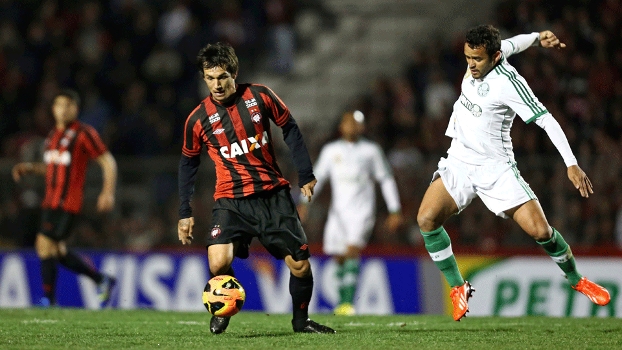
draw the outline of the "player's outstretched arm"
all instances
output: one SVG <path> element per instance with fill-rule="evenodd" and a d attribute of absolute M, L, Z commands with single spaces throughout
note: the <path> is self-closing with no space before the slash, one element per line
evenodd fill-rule
<path fill-rule="evenodd" d="M 103 174 L 103 186 L 97 202 L 97 210 L 100 212 L 107 212 L 113 209 L 115 201 L 115 196 L 117 176 L 118 171 L 117 168 L 117 164 L 115 159 L 110 152 L 106 152 L 97 158 L 96 159 L 97 163 L 101 166 Z"/>
<path fill-rule="evenodd" d="M 593 188 L 592 184 L 590 180 L 583 170 L 577 165 L 572 165 L 567 168 L 567 173 L 568 177 L 575 187 L 575 188 L 579 190 L 582 197 L 588 198 L 590 194 L 593 194 Z"/>
<path fill-rule="evenodd" d="M 550 30 L 546 30 L 541 32 L 536 32 L 529 34 L 521 34 L 501 41 L 501 50 L 506 58 L 514 54 L 520 53 L 533 46 L 540 46 L 546 48 L 551 48 L 562 49 L 566 47 L 566 45 L 560 41 L 554 33 Z"/>
<path fill-rule="evenodd" d="M 45 175 L 46 171 L 46 167 L 45 163 L 37 162 L 38 163 L 28 162 L 23 162 L 15 165 L 12 169 L 12 176 L 15 182 L 19 182 L 24 175 L 31 173 L 39 175 Z"/>

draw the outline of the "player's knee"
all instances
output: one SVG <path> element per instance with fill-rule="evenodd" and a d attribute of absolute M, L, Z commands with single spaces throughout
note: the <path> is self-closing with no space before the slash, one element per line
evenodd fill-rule
<path fill-rule="evenodd" d="M 291 273 L 295 276 L 300 278 L 307 277 L 311 272 L 311 266 L 308 260 L 305 260 L 295 261 L 292 259 L 290 259 L 287 264 L 289 268 Z"/>
<path fill-rule="evenodd" d="M 437 222 L 436 217 L 432 211 L 424 208 L 420 208 L 417 217 L 417 222 L 421 230 L 425 232 L 429 232 L 432 231 L 440 226 Z"/>
<path fill-rule="evenodd" d="M 221 275 L 226 274 L 231 266 L 232 262 L 232 260 L 227 258 L 226 256 L 221 256 L 219 257 L 210 257 L 209 260 L 209 266 L 211 273 L 217 276 L 217 275 Z"/>
<path fill-rule="evenodd" d="M 533 231 L 530 234 L 536 241 L 543 242 L 550 240 L 553 232 L 550 226 L 546 223 L 544 224 L 534 225 Z"/>
<path fill-rule="evenodd" d="M 37 255 L 40 259 L 58 258 L 59 254 L 58 247 L 56 243 L 47 238 L 42 236 L 38 236 L 35 242 L 35 248 Z"/>

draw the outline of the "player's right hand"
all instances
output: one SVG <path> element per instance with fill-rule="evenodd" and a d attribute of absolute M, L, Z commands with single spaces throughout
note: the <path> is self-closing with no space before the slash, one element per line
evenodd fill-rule
<path fill-rule="evenodd" d="M 194 224 L 194 220 L 193 216 L 188 218 L 184 218 L 179 220 L 178 225 L 178 237 L 182 244 L 182 245 L 191 244 L 193 239 L 192 233 Z"/>
<path fill-rule="evenodd" d="M 568 177 L 576 188 L 580 191 L 582 197 L 588 198 L 589 194 L 593 194 L 593 187 L 591 182 L 583 170 L 577 165 L 573 165 L 567 168 L 567 173 Z"/>
<path fill-rule="evenodd" d="M 32 163 L 17 163 L 12 169 L 12 176 L 15 182 L 19 182 L 21 179 L 21 177 L 29 172 L 33 169 L 33 167 Z"/>

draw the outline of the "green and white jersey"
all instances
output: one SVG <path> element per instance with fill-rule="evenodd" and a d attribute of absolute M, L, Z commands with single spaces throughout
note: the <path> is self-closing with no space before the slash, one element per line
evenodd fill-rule
<path fill-rule="evenodd" d="M 499 63 L 485 76 L 481 79 L 474 79 L 468 70 L 461 85 L 461 93 L 453 108 L 446 135 L 453 138 L 451 145 L 448 151 L 449 156 L 474 165 L 504 162 L 514 162 L 514 156 L 510 133 L 511 126 L 517 113 L 527 124 L 548 113 L 546 109 L 534 94 L 522 76 L 506 60 L 512 54 L 517 53 L 538 42 L 539 33 L 534 33 L 515 37 L 502 42 L 502 57 Z"/>
<path fill-rule="evenodd" d="M 369 140 L 362 138 L 355 142 L 350 142 L 340 139 L 327 144 L 322 148 L 318 159 L 314 166 L 314 172 L 317 182 L 314 190 L 316 196 L 329 180 L 331 187 L 331 211 L 348 214 L 353 218 L 357 218 L 374 215 L 375 209 L 375 182 L 379 183 L 389 212 L 395 212 L 400 211 L 400 203 L 396 185 L 391 169 L 385 156 L 379 145 Z"/>

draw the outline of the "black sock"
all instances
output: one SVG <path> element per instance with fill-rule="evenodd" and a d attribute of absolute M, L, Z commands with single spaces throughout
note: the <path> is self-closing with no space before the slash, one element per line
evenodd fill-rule
<path fill-rule="evenodd" d="M 59 258 L 59 262 L 64 266 L 70 270 L 74 272 L 79 274 L 83 274 L 91 278 L 97 284 L 101 283 L 103 279 L 103 275 L 97 270 L 93 267 L 88 264 L 80 257 L 76 254 L 69 250 L 66 255 Z"/>
<path fill-rule="evenodd" d="M 40 259 L 41 269 L 41 273 L 43 288 L 44 296 L 49 299 L 50 303 L 53 304 L 55 303 L 55 287 L 58 269 L 57 264 L 58 260 L 55 258 Z"/>
<path fill-rule="evenodd" d="M 290 273 L 289 289 L 292 297 L 293 311 L 293 318 L 292 322 L 295 328 L 302 327 L 308 318 L 308 309 L 312 294 L 313 288 L 313 275 L 311 274 L 302 278 L 297 277 Z"/>
<path fill-rule="evenodd" d="M 228 275 L 234 277 L 235 277 L 235 275 L 232 267 L 230 266 L 228 270 L 224 273 L 219 275 Z M 210 279 L 216 276 L 211 270 L 209 271 L 210 275 Z"/>

